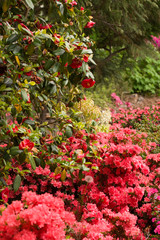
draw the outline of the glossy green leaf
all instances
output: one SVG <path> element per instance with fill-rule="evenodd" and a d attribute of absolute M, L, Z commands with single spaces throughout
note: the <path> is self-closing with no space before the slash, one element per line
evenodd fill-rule
<path fill-rule="evenodd" d="M 66 137 L 69 138 L 71 137 L 73 133 L 71 128 L 68 126 L 67 125 L 65 132 Z"/>
<path fill-rule="evenodd" d="M 6 43 L 9 44 L 10 44 L 18 40 L 19 39 L 19 35 L 14 33 L 15 34 L 10 35 L 7 40 Z"/>
<path fill-rule="evenodd" d="M 53 66 L 54 62 L 53 60 L 49 59 L 45 64 L 44 69 L 47 71 L 48 70 Z"/>
<path fill-rule="evenodd" d="M 32 1 L 30 0 L 25 0 L 25 1 L 30 8 L 33 9 L 34 9 L 34 6 Z"/>
<path fill-rule="evenodd" d="M 21 150 L 20 150 L 18 146 L 13 146 L 10 150 L 10 154 L 13 156 L 15 156 L 21 153 L 23 151 Z"/>
<path fill-rule="evenodd" d="M 36 165 L 34 159 L 32 155 L 29 155 L 29 160 L 33 170 L 37 169 L 36 168 Z"/>
<path fill-rule="evenodd" d="M 63 49 L 58 49 L 53 52 L 56 56 L 60 55 L 60 56 L 66 51 Z"/>
<path fill-rule="evenodd" d="M 21 92 L 22 99 L 26 102 L 28 101 L 28 96 L 26 90 L 22 89 Z"/>
<path fill-rule="evenodd" d="M 14 181 L 13 186 L 14 191 L 17 192 L 20 186 L 21 182 L 21 176 L 19 174 L 15 177 Z"/>

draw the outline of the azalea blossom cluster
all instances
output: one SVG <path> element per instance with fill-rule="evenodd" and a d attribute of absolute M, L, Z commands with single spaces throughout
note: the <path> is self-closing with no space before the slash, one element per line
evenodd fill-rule
<path fill-rule="evenodd" d="M 32 172 L 25 175 L 20 187 L 16 193 L 6 188 L 2 193 L 3 200 L 19 198 L 24 191 L 30 191 L 37 192 L 41 197 L 47 192 L 59 198 L 63 199 L 65 210 L 73 213 L 76 220 L 76 227 L 72 227 L 74 233 L 69 235 L 75 240 L 77 232 L 81 235 L 82 239 L 111 239 L 118 238 L 119 235 L 127 237 L 131 239 L 145 239 L 141 227 L 137 227 L 138 220 L 143 219 L 142 209 L 134 213 L 130 213 L 130 211 L 137 208 L 145 194 L 145 189 L 146 179 L 149 183 L 148 177 L 151 169 L 147 166 L 147 161 L 141 155 L 149 153 L 151 146 L 148 146 L 145 140 L 145 133 L 139 134 L 134 130 L 127 128 L 119 128 L 115 125 L 113 125 L 110 133 L 100 133 L 94 134 L 83 131 L 75 133 L 75 136 L 70 137 L 67 142 L 62 142 L 59 147 L 63 161 L 68 162 L 73 158 L 78 165 L 83 165 L 84 161 L 88 162 L 87 166 L 87 171 L 73 170 L 72 175 L 68 172 L 65 180 L 62 181 L 63 171 L 61 170 L 52 172 L 47 164 L 44 169 L 40 166 L 33 170 L 29 164 L 21 167 L 22 169 L 26 167 Z M 59 155 L 53 154 L 50 156 L 46 154 L 45 161 L 52 159 L 56 159 Z M 7 181 L 9 189 L 12 184 L 14 178 L 10 177 Z M 62 234 L 64 234 L 64 230 L 61 230 Z"/>
<path fill-rule="evenodd" d="M 112 123 L 109 133 L 100 132 L 95 134 L 84 130 L 74 131 L 73 135 L 63 142 L 63 132 L 58 133 L 61 139 L 57 146 L 57 152 L 53 151 L 50 155 L 47 149 L 57 142 L 49 136 L 43 138 L 42 146 L 43 152 L 35 153 L 39 159 L 43 159 L 45 166 L 40 165 L 33 170 L 30 163 L 26 162 L 19 166 L 19 172 L 23 173 L 21 185 L 16 192 L 11 189 L 17 174 L 17 167 L 19 164 L 16 159 L 12 158 L 12 166 L 9 177 L 5 179 L 7 185 L 1 192 L 1 197 L 5 203 L 12 203 L 6 208 L 1 205 L 2 216 L 0 216 L 0 239 L 9 239 L 9 233 L 13 240 L 20 238 L 26 240 L 29 235 L 31 239 L 53 239 L 112 240 L 120 238 L 136 240 L 147 239 L 149 228 L 151 233 L 155 233 L 154 240 L 156 240 L 156 234 L 160 234 L 159 213 L 159 192 L 158 187 L 160 184 L 160 167 L 159 163 L 160 155 L 157 151 L 159 146 L 151 136 L 149 130 L 147 133 L 135 129 L 135 122 L 143 123 L 144 119 L 150 123 L 153 122 L 158 134 L 159 112 L 159 104 L 151 108 L 137 109 L 119 109 L 119 112 L 112 114 Z M 34 147 L 32 141 L 28 138 L 30 133 L 25 129 L 22 142 L 20 142 L 19 149 L 33 153 Z M 9 126 L 10 131 L 8 134 L 18 135 L 22 126 L 15 123 Z M 72 165 L 73 172 L 68 170 Z M 13 201 L 17 199 L 21 199 L 21 201 Z M 6 148 L 3 144 L 1 148 Z"/>
<path fill-rule="evenodd" d="M 157 48 L 159 49 L 160 47 L 160 36 L 158 37 L 154 37 L 156 36 L 151 35 L 153 41 L 153 45 Z"/>

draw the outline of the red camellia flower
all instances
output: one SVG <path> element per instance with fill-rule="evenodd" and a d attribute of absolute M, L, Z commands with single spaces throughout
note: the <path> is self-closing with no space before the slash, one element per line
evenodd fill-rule
<path fill-rule="evenodd" d="M 44 26 L 39 22 L 36 23 L 36 24 L 38 28 L 38 29 L 42 30 L 43 29 L 48 29 L 54 27 L 50 24 L 48 24 Z"/>
<path fill-rule="evenodd" d="M 77 3 L 76 1 L 72 1 L 70 4 L 72 5 L 72 7 L 78 4 Z"/>
<path fill-rule="evenodd" d="M 95 81 L 94 80 L 90 78 L 91 79 L 84 79 L 81 83 L 81 84 L 84 88 L 88 88 L 92 87 L 95 83 Z"/>
<path fill-rule="evenodd" d="M 33 146 L 34 148 L 34 143 L 32 142 L 28 139 L 24 139 L 19 145 L 19 149 L 21 150 L 25 149 L 32 150 Z"/>
<path fill-rule="evenodd" d="M 92 28 L 95 24 L 95 22 L 91 21 L 87 23 L 85 27 L 86 28 Z"/>
<path fill-rule="evenodd" d="M 89 60 L 88 55 L 84 55 L 83 57 L 83 61 L 86 62 L 88 62 L 88 58 Z"/>
<path fill-rule="evenodd" d="M 80 68 L 82 66 L 82 62 L 77 58 L 74 58 L 72 61 L 71 65 L 70 65 L 73 69 Z"/>

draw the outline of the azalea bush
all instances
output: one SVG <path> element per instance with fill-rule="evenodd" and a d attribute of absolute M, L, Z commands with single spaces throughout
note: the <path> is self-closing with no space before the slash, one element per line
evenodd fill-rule
<path fill-rule="evenodd" d="M 149 138 L 146 132 L 139 129 L 132 129 L 134 125 L 129 125 L 129 116 L 134 119 L 141 121 L 141 112 L 149 119 L 151 118 L 149 111 L 144 110 L 123 110 L 121 108 L 119 113 L 114 113 L 112 117 L 113 122 L 109 133 L 100 132 L 95 134 L 84 130 L 75 131 L 67 140 L 64 132 L 59 132 L 57 136 L 54 140 L 49 137 L 43 139 L 43 152 L 37 153 L 39 159 L 43 159 L 43 166 L 37 160 L 37 168 L 34 170 L 29 162 L 25 162 L 19 166 L 19 162 L 14 158 L 12 160 L 12 167 L 9 171 L 9 177 L 5 179 L 7 185 L 1 193 L 1 197 L 5 203 L 11 204 L 5 209 L 4 205 L 1 206 L 2 215 L 0 219 L 2 223 L 0 229 L 1 234 L 5 235 L 9 231 L 15 230 L 15 236 L 25 236 L 27 230 L 34 238 L 43 238 L 44 227 L 40 220 L 33 225 L 31 216 L 25 217 L 29 209 L 34 207 L 40 209 L 42 202 L 37 202 L 37 205 L 32 206 L 34 201 L 31 197 L 30 203 L 24 205 L 24 196 L 28 197 L 33 196 L 37 199 L 41 199 L 48 209 L 47 201 L 43 201 L 45 196 L 53 202 L 53 198 L 58 198 L 60 203 L 65 205 L 60 209 L 67 212 L 68 219 L 63 218 L 59 215 L 61 223 L 60 238 L 63 234 L 64 239 L 117 239 L 121 237 L 124 239 L 147 239 L 150 237 L 154 239 L 158 239 L 158 221 L 159 217 L 157 209 L 159 198 L 152 197 L 152 189 L 159 185 L 159 160 L 158 145 L 153 138 Z M 22 227 L 17 229 L 13 223 L 10 226 L 8 213 L 14 204 L 15 200 L 24 207 L 17 213 L 13 213 L 21 215 L 23 220 L 19 222 L 19 217 L 14 220 L 16 225 Z M 13 190 L 11 186 L 16 185 L 17 177 L 23 172 L 23 178 L 19 187 Z M 45 227 L 45 232 L 50 235 L 50 221 Z M 55 211 L 49 210 L 46 215 L 50 214 L 54 217 Z M 52 149 L 52 153 L 48 153 L 53 144 L 58 147 Z M 157 105 L 155 108 L 157 115 L 156 121 L 159 122 L 157 110 L 159 109 Z M 28 143 L 28 148 L 33 149 L 33 145 Z M 22 221 L 29 224 L 26 231 L 26 226 Z M 41 224 L 39 230 L 34 230 Z M 4 229 L 4 222 L 8 224 Z M 123 126 L 124 122 L 127 127 Z M 36 210 L 35 215 L 34 219 L 36 219 Z"/>

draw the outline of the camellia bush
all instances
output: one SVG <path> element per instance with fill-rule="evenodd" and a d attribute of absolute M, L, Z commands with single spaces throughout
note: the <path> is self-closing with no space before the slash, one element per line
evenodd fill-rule
<path fill-rule="evenodd" d="M 1 176 L 1 185 L 5 185 L 5 178 L 8 170 L 12 167 L 12 158 L 20 164 L 30 163 L 33 169 L 38 165 L 44 166 L 43 158 L 46 154 L 46 150 L 50 153 L 57 150 L 54 142 L 48 149 L 44 149 L 44 143 L 48 138 L 53 140 L 56 136 L 57 131 L 61 130 L 66 137 L 71 137 L 76 127 L 70 119 L 69 109 L 73 103 L 82 99 L 83 95 L 78 88 L 90 88 L 95 84 L 94 77 L 90 70 L 89 64 L 93 63 L 91 46 L 92 42 L 88 36 L 84 32 L 85 29 L 93 27 L 95 23 L 91 20 L 91 16 L 87 16 L 87 11 L 75 1 L 49 1 L 46 7 L 46 1 L 40 1 L 40 2 L 28 0 L 24 1 L 16 0 L 11 1 L 7 0 L 0 2 L 0 109 L 0 143 L 1 147 L 0 152 Z M 14 183 L 14 190 L 18 189 L 21 179 L 29 169 L 21 170 L 17 166 L 17 176 Z M 41 152 L 41 158 L 38 157 Z"/>

